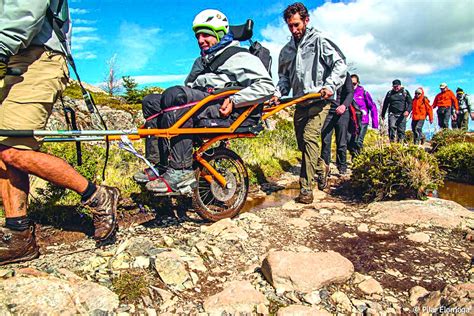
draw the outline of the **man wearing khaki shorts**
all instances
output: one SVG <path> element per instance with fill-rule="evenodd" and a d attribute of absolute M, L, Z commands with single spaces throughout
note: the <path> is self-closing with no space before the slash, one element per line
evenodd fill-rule
<path fill-rule="evenodd" d="M 0 133 L 5 130 L 29 130 L 44 129 L 55 102 L 65 88 L 69 74 L 64 53 L 64 49 L 53 30 L 47 15 L 53 12 L 63 17 L 62 32 L 69 38 L 71 27 L 67 3 L 60 0 L 20 0 L 12 1 L 6 0 L 3 5 L 4 12 L 0 18 Z M 34 226 L 27 217 L 27 212 L 30 174 L 75 191 L 81 195 L 83 204 L 91 208 L 95 229 L 94 238 L 100 243 L 112 237 L 116 231 L 116 212 L 119 196 L 119 190 L 111 187 L 97 186 L 82 176 L 62 159 L 38 151 L 42 140 L 31 137 L 0 137 L 0 190 L 6 217 L 5 227 L 0 227 L 0 265 L 34 259 L 40 255 L 34 233 Z M 22 76 L 7 76 L 7 68 L 16 68 L 22 71 Z"/>

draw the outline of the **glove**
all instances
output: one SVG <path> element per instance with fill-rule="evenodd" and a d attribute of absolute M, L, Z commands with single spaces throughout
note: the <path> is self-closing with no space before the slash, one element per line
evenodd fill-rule
<path fill-rule="evenodd" d="M 9 58 L 7 56 L 0 54 L 0 89 L 4 87 L 4 79 L 6 75 L 8 66 L 8 62 Z"/>

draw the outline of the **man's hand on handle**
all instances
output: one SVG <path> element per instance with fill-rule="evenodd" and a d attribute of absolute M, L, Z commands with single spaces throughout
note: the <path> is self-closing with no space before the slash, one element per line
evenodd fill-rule
<path fill-rule="evenodd" d="M 334 95 L 334 94 L 330 89 L 326 88 L 322 88 L 320 91 L 322 98 L 326 100 L 327 99 L 328 99 Z"/>
<path fill-rule="evenodd" d="M 222 117 L 227 117 L 231 114 L 233 107 L 233 102 L 229 99 L 231 98 L 226 98 L 220 108 L 219 111 Z"/>
<path fill-rule="evenodd" d="M 269 101 L 269 104 L 272 105 L 279 105 L 280 103 L 280 99 L 279 97 L 274 95 L 274 96 L 271 97 Z"/>

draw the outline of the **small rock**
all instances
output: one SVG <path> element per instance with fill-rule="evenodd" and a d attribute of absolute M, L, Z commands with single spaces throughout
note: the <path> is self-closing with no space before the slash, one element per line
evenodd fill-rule
<path fill-rule="evenodd" d="M 355 272 L 354 275 L 354 283 L 357 284 L 358 284 L 370 278 L 370 276 L 366 276 L 357 272 Z"/>
<path fill-rule="evenodd" d="M 416 286 L 412 288 L 409 290 L 410 296 L 409 302 L 410 300 L 410 306 L 414 307 L 415 306 L 418 304 L 418 300 L 423 297 L 430 293 L 424 288 L 420 286 Z"/>
<path fill-rule="evenodd" d="M 304 295 L 303 298 L 304 301 L 312 305 L 316 305 L 320 303 L 321 301 L 320 292 L 318 291 L 313 291 L 309 293 Z"/>
<path fill-rule="evenodd" d="M 368 232 L 369 230 L 369 226 L 367 224 L 363 223 L 361 224 L 357 227 L 357 230 L 360 232 Z"/>
<path fill-rule="evenodd" d="M 212 315 L 233 314 L 231 315 L 248 314 L 252 314 L 257 307 L 262 304 L 265 305 L 269 303 L 263 294 L 254 289 L 252 285 L 247 281 L 234 281 L 229 283 L 223 291 L 206 299 L 203 304 L 205 311 Z"/>
<path fill-rule="evenodd" d="M 345 238 L 354 238 L 359 237 L 355 234 L 351 234 L 351 233 L 346 232 L 341 235 L 341 236 Z"/>
<path fill-rule="evenodd" d="M 407 240 L 408 239 L 415 242 L 422 243 L 427 243 L 430 241 L 430 237 L 428 234 L 421 232 L 417 232 L 419 233 L 414 233 L 407 236 Z"/>
<path fill-rule="evenodd" d="M 133 263 L 133 267 L 136 268 L 140 268 L 145 269 L 149 267 L 150 265 L 150 258 L 148 257 L 143 256 L 139 256 L 137 257 L 136 257 L 134 262 Z"/>
<path fill-rule="evenodd" d="M 331 295 L 331 301 L 339 307 L 342 311 L 347 312 L 351 312 L 352 310 L 352 304 L 350 300 L 345 293 L 338 291 Z"/>
<path fill-rule="evenodd" d="M 358 288 L 364 293 L 369 295 L 377 293 L 383 293 L 383 289 L 379 282 L 372 278 L 370 278 L 358 284 Z"/>
<path fill-rule="evenodd" d="M 307 221 L 303 219 L 299 218 L 290 218 L 292 219 L 288 220 L 288 224 L 295 226 L 297 228 L 305 228 L 311 225 L 310 224 L 308 221 Z"/>

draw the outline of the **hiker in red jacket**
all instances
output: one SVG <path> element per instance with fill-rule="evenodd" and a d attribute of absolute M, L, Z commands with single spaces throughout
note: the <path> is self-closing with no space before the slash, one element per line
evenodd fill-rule
<path fill-rule="evenodd" d="M 414 144 L 418 145 L 423 137 L 422 130 L 425 120 L 428 117 L 431 125 L 433 122 L 433 112 L 430 103 L 429 99 L 425 96 L 423 88 L 419 87 L 415 92 L 415 96 L 412 102 L 412 124 L 411 124 L 413 135 Z"/>
<path fill-rule="evenodd" d="M 441 83 L 440 86 L 441 93 L 437 94 L 434 100 L 432 109 L 438 108 L 437 112 L 438 118 L 438 124 L 440 128 L 449 128 L 449 123 L 452 111 L 453 113 L 453 117 L 451 118 L 455 121 L 457 118 L 456 113 L 459 108 L 457 99 L 453 92 L 449 89 L 446 83 Z M 453 106 L 455 109 L 455 111 L 452 110 Z"/>

